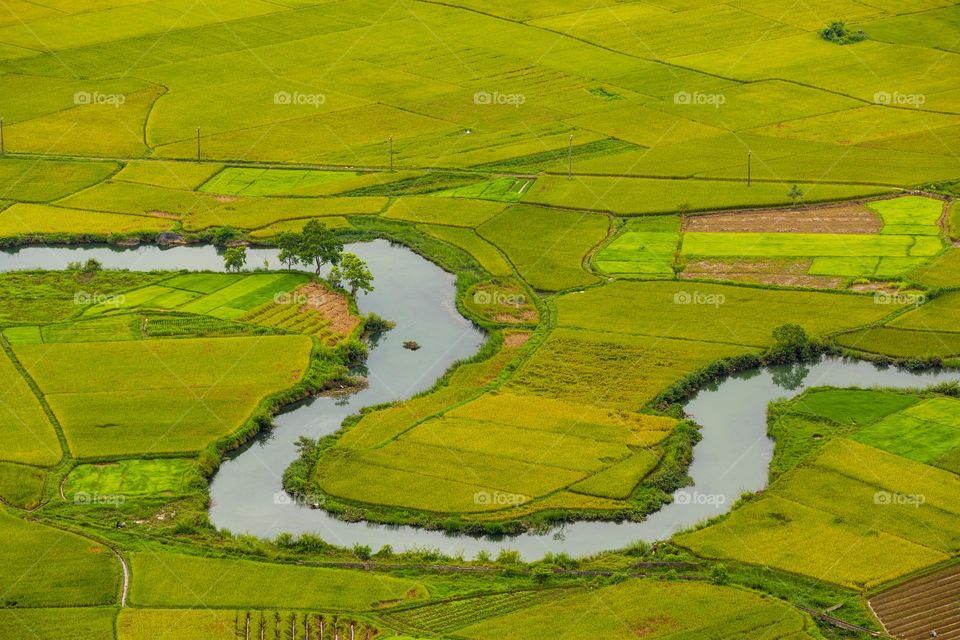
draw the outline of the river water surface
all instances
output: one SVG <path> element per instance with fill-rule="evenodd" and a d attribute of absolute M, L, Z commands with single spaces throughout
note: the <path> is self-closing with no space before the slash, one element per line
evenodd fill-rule
<path fill-rule="evenodd" d="M 378 241 L 348 247 L 371 265 L 377 290 L 357 297 L 361 313 L 375 312 L 397 324 L 372 345 L 366 365 L 370 386 L 346 398 L 320 397 L 292 406 L 276 418 L 276 428 L 225 460 L 210 484 L 212 522 L 218 527 L 270 538 L 282 533 L 315 533 L 332 543 L 344 546 L 367 545 L 375 550 L 388 543 L 396 550 L 427 546 L 452 555 L 461 552 L 469 557 L 484 549 L 494 555 L 504 548 L 518 551 L 529 561 L 551 552 L 582 556 L 627 545 L 636 540 L 654 541 L 728 510 L 742 492 L 764 489 L 774 444 L 766 435 L 766 407 L 771 400 L 792 397 L 813 386 L 860 386 L 919 387 L 960 378 L 959 372 L 912 373 L 896 369 L 882 369 L 865 362 L 827 358 L 815 364 L 755 370 L 735 375 L 700 390 L 685 406 L 687 413 L 703 427 L 703 439 L 696 446 L 690 472 L 695 484 L 676 493 L 676 500 L 640 523 L 580 522 L 566 525 L 544 534 L 527 534 L 499 539 L 454 535 L 411 527 L 342 522 L 325 513 L 290 502 L 280 488 L 283 470 L 296 458 L 295 441 L 302 435 L 316 438 L 336 431 L 344 418 L 364 407 L 409 397 L 431 387 L 451 364 L 475 354 L 485 338 L 456 310 L 454 277 L 407 249 Z M 211 246 L 164 248 L 144 246 L 125 250 L 102 247 L 35 247 L 0 253 L 0 270 L 64 268 L 69 262 L 97 258 L 107 267 L 140 270 L 191 269 L 223 270 L 222 259 Z M 247 263 L 278 268 L 275 249 L 250 249 Z M 402 348 L 405 340 L 416 340 L 423 348 L 414 352 Z"/>

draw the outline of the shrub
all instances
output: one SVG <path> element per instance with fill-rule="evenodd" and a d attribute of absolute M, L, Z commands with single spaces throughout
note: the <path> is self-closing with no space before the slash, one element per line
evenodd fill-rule
<path fill-rule="evenodd" d="M 861 30 L 854 31 L 848 28 L 844 21 L 833 21 L 826 27 L 820 31 L 821 37 L 825 40 L 841 45 L 853 44 L 864 40 L 867 38 L 866 34 Z"/>

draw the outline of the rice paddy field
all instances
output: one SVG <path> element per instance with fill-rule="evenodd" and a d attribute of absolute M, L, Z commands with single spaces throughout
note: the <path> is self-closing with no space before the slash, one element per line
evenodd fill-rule
<path fill-rule="evenodd" d="M 775 435 L 784 434 L 774 458 L 779 474 L 771 486 L 718 523 L 680 536 L 677 541 L 703 555 L 738 559 L 776 567 L 857 588 L 872 587 L 955 557 L 960 543 L 955 497 L 958 490 L 957 461 L 960 443 L 953 423 L 957 400 L 948 396 L 857 390 L 842 392 L 826 389 L 810 391 L 776 413 L 770 428 Z M 817 545 L 817 554 L 804 553 L 806 545 Z"/>
<path fill-rule="evenodd" d="M 769 485 L 661 540 L 607 541 L 614 522 L 639 522 L 666 507 L 712 457 L 683 403 L 731 375 L 748 382 L 762 364 L 802 364 L 827 353 L 918 372 L 960 368 L 960 5 L 954 0 L 702 0 L 587 1 L 415 0 L 391 4 L 360 0 L 7 0 L 0 4 L 0 535 L 0 638 L 324 640 L 571 637 L 705 639 L 960 638 L 956 617 L 950 615 L 960 544 L 960 402 L 955 384 L 908 390 L 815 387 L 768 407 Z M 198 270 L 189 260 L 172 270 L 137 272 L 63 258 L 62 247 L 127 250 L 153 244 L 176 251 L 214 243 L 220 258 L 257 255 L 229 273 Z M 375 240 L 401 245 L 442 269 L 443 292 L 419 281 L 414 263 L 372 264 L 375 284 L 347 258 L 328 280 L 310 251 Z M 246 464 L 243 517 L 269 519 L 259 536 L 219 526 L 216 482 L 231 464 Z M 350 538 L 366 521 L 446 533 L 444 549 L 401 544 L 408 530 L 383 529 L 383 549 Z M 551 554 L 523 558 L 510 547 L 520 531 L 552 538 Z M 567 554 L 563 525 L 597 527 L 589 551 Z M 302 264 L 271 268 L 259 251 L 279 245 Z M 401 292 L 412 311 L 381 319 L 378 305 Z M 501 553 L 457 554 L 459 542 L 500 545 Z M 463 334 L 458 337 L 429 327 L 434 311 Z M 338 518 L 337 526 L 304 527 L 313 516 Z M 760 440 L 732 464 L 754 464 Z M 481 333 L 476 352 L 450 357 Z"/>

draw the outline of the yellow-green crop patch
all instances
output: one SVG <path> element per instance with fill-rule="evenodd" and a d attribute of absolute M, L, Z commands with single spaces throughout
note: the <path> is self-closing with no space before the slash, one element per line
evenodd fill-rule
<path fill-rule="evenodd" d="M 418 229 L 428 235 L 463 249 L 477 260 L 484 269 L 493 276 L 510 276 L 513 271 L 511 266 L 497 247 L 481 237 L 473 230 L 446 226 L 432 225 L 417 225 Z"/>
<path fill-rule="evenodd" d="M 443 225 L 476 228 L 505 209 L 505 205 L 478 200 L 443 199 L 428 197 L 407 197 L 396 200 L 390 208 L 384 213 L 384 217 L 423 224 Z"/>
<path fill-rule="evenodd" d="M 57 638 L 63 640 L 114 640 L 114 624 L 116 616 L 116 610 L 112 608 L 90 607 L 77 608 L 56 607 L 33 609 L 0 609 L 0 640 L 18 640 L 22 638 Z"/>
<path fill-rule="evenodd" d="M 0 397 L 0 455 L 5 460 L 27 464 L 51 466 L 57 463 L 62 457 L 61 446 L 54 428 L 34 392 L 5 353 L 0 355 L 0 378 L 6 391 Z"/>
<path fill-rule="evenodd" d="M 278 295 L 291 291 L 309 280 L 308 275 L 295 273 L 239 275 L 202 273 L 179 275 L 156 284 L 125 292 L 96 303 L 85 311 L 86 316 L 98 316 L 119 310 L 150 309 L 175 310 L 188 313 L 209 315 L 220 319 L 233 320 L 240 318 L 251 310 L 275 300 Z"/>
<path fill-rule="evenodd" d="M 536 289 L 558 290 L 595 283 L 598 279 L 583 269 L 583 261 L 589 251 L 606 236 L 609 225 L 607 218 L 596 214 L 565 211 L 519 205 L 515 205 L 479 227 L 478 234 L 503 250 L 523 278 Z"/>
<path fill-rule="evenodd" d="M 103 545 L 71 533 L 13 517 L 0 508 L 0 532 L 6 542 L 0 549 L 0 562 L 4 568 L 4 591 L 3 600 L 5 607 L 31 608 L 37 607 L 89 606 L 112 604 L 116 600 L 120 583 L 120 566 L 112 551 Z"/>
<path fill-rule="evenodd" d="M 428 595 L 424 587 L 409 579 L 400 579 L 385 575 L 344 570 L 273 564 L 233 559 L 217 559 L 165 553 L 134 553 L 131 558 L 133 578 L 130 601 L 139 606 L 180 606 L 190 608 L 205 608 L 221 606 L 260 608 L 288 607 L 302 609 L 315 608 L 340 611 L 361 611 L 371 609 L 381 602 L 421 598 Z M 251 590 L 249 584 L 259 584 L 264 588 Z"/>
<path fill-rule="evenodd" d="M 595 264 L 601 270 L 609 274 L 626 275 L 630 274 L 672 276 L 674 259 L 680 242 L 679 219 L 672 216 L 637 217 L 628 221 L 624 229 L 614 240 L 596 255 Z"/>
<path fill-rule="evenodd" d="M 343 171 L 327 171 L 296 169 L 268 169 L 237 167 L 227 167 L 212 177 L 199 188 L 201 192 L 225 195 L 244 196 L 256 196 L 295 195 L 299 196 L 314 195 L 325 195 L 343 190 L 352 185 L 359 174 Z M 374 176 L 378 174 L 365 174 Z"/>
<path fill-rule="evenodd" d="M 950 292 L 919 306 L 909 312 L 892 320 L 888 325 L 893 328 L 932 332 L 957 332 L 957 321 L 960 317 L 960 292 Z M 904 296 L 909 300 L 911 296 Z"/>
<path fill-rule="evenodd" d="M 717 360 L 749 353 L 752 349 L 738 345 L 616 333 L 609 333 L 560 328 L 555 331 L 541 348 L 522 365 L 507 386 L 513 391 L 577 402 L 589 396 L 593 405 L 614 409 L 638 410 L 672 384 Z"/>
<path fill-rule="evenodd" d="M 474 184 L 438 192 L 432 195 L 439 197 L 458 198 L 466 198 L 504 202 L 519 202 L 525 194 L 535 182 L 534 178 L 501 177 Z"/>
<path fill-rule="evenodd" d="M 199 164 L 194 162 L 143 160 L 132 160 L 126 164 L 122 170 L 114 176 L 112 180 L 137 183 L 161 187 L 191 190 L 196 188 L 222 169 L 222 165 L 214 163 L 205 163 Z"/>
<path fill-rule="evenodd" d="M 0 463 L 0 497 L 4 502 L 22 509 L 33 509 L 40 505 L 47 479 L 47 475 L 43 470 L 21 464 Z"/>
<path fill-rule="evenodd" d="M 920 462 L 936 465 L 939 459 L 952 459 L 954 452 L 960 450 L 960 400 L 941 397 L 924 401 L 885 418 L 860 430 L 851 437 L 859 442 Z"/>
<path fill-rule="evenodd" d="M 666 180 L 581 176 L 573 180 L 552 176 L 539 179 L 523 200 L 528 203 L 538 203 L 553 206 L 605 211 L 621 214 L 673 213 L 684 203 L 691 211 L 791 204 L 792 200 L 789 194 L 790 187 L 779 183 L 754 183 L 749 189 L 744 182 L 693 180 Z M 864 186 L 860 187 L 822 185 L 800 185 L 805 193 L 805 202 L 814 202 L 845 199 L 883 193 L 882 188 Z"/>
<path fill-rule="evenodd" d="M 29 202 L 48 202 L 96 184 L 107 178 L 120 167 L 116 162 L 84 162 L 3 158 L 0 162 L 0 194 L 5 199 Z"/>
<path fill-rule="evenodd" d="M 942 245 L 938 238 L 897 235 L 825 234 L 739 233 L 711 233 L 694 232 L 685 234 L 682 252 L 684 256 L 717 257 L 776 257 L 809 256 L 858 257 L 877 256 L 906 257 L 925 257 L 934 256 L 942 250 Z"/>
<path fill-rule="evenodd" d="M 783 603 L 759 597 L 747 591 L 694 582 L 661 582 L 650 580 L 637 580 L 587 593 L 573 592 L 570 596 L 483 621 L 458 631 L 456 635 L 473 640 L 491 640 L 509 636 L 524 640 L 570 635 L 574 637 L 598 634 L 605 638 L 624 640 L 637 637 L 637 630 L 642 629 L 646 638 L 740 638 L 778 640 L 799 640 L 816 637 L 802 614 Z"/>
<path fill-rule="evenodd" d="M 899 358 L 921 358 L 932 357 L 944 359 L 950 359 L 960 355 L 960 333 L 918 329 L 900 329 L 889 327 L 872 327 L 837 336 L 833 339 L 839 344 L 853 350 Z"/>
<path fill-rule="evenodd" d="M 570 487 L 572 491 L 600 497 L 615 499 L 627 499 L 636 487 L 656 466 L 661 457 L 654 452 L 647 450 L 638 452 L 608 468 Z"/>
<path fill-rule="evenodd" d="M 679 542 L 701 554 L 770 565 L 836 583 L 860 587 L 876 585 L 946 559 L 960 548 L 960 534 L 955 497 L 960 489 L 960 477 L 841 437 L 825 445 L 815 457 L 780 477 L 766 493 L 740 507 L 719 524 L 677 537 Z M 820 552 L 812 555 L 805 550 L 815 543 Z"/>
<path fill-rule="evenodd" d="M 944 203 L 940 200 L 916 196 L 905 196 L 894 199 L 874 201 L 866 206 L 877 212 L 883 220 L 884 224 L 882 233 L 897 235 L 939 235 L 941 231 L 939 224 L 944 214 Z"/>
<path fill-rule="evenodd" d="M 158 458 L 156 459 L 127 459 L 114 462 L 79 465 L 72 470 L 63 484 L 63 490 L 68 499 L 74 499 L 78 493 L 90 495 L 95 494 L 130 497 L 179 496 L 187 494 L 197 482 L 199 477 L 195 460 L 172 458 Z"/>
<path fill-rule="evenodd" d="M 823 335 L 851 327 L 859 327 L 879 321 L 907 302 L 890 298 L 890 304 L 878 304 L 873 296 L 867 296 L 818 292 L 782 291 L 761 288 L 682 282 L 635 282 L 619 281 L 604 286 L 562 296 L 557 300 L 558 326 L 601 332 L 645 335 L 759 346 L 772 344 L 772 330 L 786 322 L 799 324 L 812 334 Z M 643 305 L 643 313 L 635 312 L 639 300 Z"/>
<path fill-rule="evenodd" d="M 304 336 L 263 336 L 255 337 L 34 345 L 21 345 L 14 348 L 24 367 L 37 382 L 62 425 L 72 451 L 79 457 L 198 451 L 216 438 L 235 432 L 263 398 L 297 384 L 304 372 L 311 349 L 310 339 Z"/>
<path fill-rule="evenodd" d="M 130 182 L 114 181 L 105 183 L 58 201 L 59 205 L 72 208 L 131 214 L 161 214 L 180 218 L 186 231 L 199 231 L 212 227 L 229 225 L 245 229 L 260 228 L 279 221 L 331 216 L 378 214 L 389 201 L 381 197 L 321 198 L 220 196 L 192 191 Z"/>

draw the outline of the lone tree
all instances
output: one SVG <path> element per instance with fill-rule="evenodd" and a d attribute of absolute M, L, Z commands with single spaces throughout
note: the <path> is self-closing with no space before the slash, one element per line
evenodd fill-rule
<path fill-rule="evenodd" d="M 211 240 L 214 245 L 219 248 L 223 248 L 241 236 L 241 233 L 236 229 L 230 226 L 224 226 L 214 230 L 211 235 Z"/>
<path fill-rule="evenodd" d="M 788 195 L 792 200 L 794 205 L 798 204 L 804 197 L 804 193 L 802 189 L 796 184 L 794 184 L 788 193 Z"/>
<path fill-rule="evenodd" d="M 234 271 L 238 272 L 245 266 L 247 259 L 247 250 L 245 246 L 235 246 L 227 249 L 224 254 L 224 264 L 227 271 Z"/>
<path fill-rule="evenodd" d="M 282 264 L 286 265 L 288 269 L 292 269 L 301 260 L 298 255 L 301 242 L 301 236 L 293 232 L 285 231 L 277 234 L 275 242 L 279 250 L 278 258 Z"/>
<path fill-rule="evenodd" d="M 306 265 L 314 265 L 318 276 L 325 264 L 337 265 L 340 261 L 343 251 L 343 244 L 330 229 L 316 220 L 310 220 L 304 227 L 300 236 L 300 240 L 297 252 L 300 261 Z"/>
<path fill-rule="evenodd" d="M 341 258 L 340 263 L 333 268 L 330 275 L 330 281 L 333 286 L 340 286 L 344 283 L 349 286 L 351 295 L 355 296 L 359 289 L 368 293 L 374 290 L 373 281 L 373 276 L 366 263 L 357 256 L 351 253 L 344 253 Z"/>

